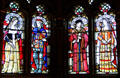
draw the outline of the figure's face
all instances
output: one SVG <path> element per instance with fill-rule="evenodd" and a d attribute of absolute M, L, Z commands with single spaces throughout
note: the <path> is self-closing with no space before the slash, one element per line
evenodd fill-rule
<path fill-rule="evenodd" d="M 108 21 L 104 19 L 103 22 L 103 29 L 106 30 L 111 30 L 110 24 L 107 22 Z"/>
<path fill-rule="evenodd" d="M 82 26 L 81 22 L 80 22 L 76 24 L 76 28 L 78 31 L 81 30 L 81 24 Z"/>
<path fill-rule="evenodd" d="M 42 22 L 40 21 L 36 21 L 37 27 L 41 28 L 41 24 Z"/>
<path fill-rule="evenodd" d="M 103 25 L 106 26 L 107 26 L 107 21 L 105 20 L 103 20 Z"/>

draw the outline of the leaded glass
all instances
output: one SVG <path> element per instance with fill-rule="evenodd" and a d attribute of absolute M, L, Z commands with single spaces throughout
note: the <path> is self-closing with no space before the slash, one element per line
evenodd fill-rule
<path fill-rule="evenodd" d="M 72 74 L 88 74 L 89 72 L 89 53 L 88 38 L 88 17 L 84 14 L 83 10 L 84 12 L 84 8 L 80 6 L 78 6 L 77 8 L 76 6 L 75 13 L 75 17 L 74 15 L 70 21 L 69 22 L 68 31 L 69 35 L 68 33 L 69 39 L 69 44 L 70 48 L 68 52 L 69 57 L 68 61 L 69 69 L 69 73 Z"/>
<path fill-rule="evenodd" d="M 116 45 L 117 47 L 117 39 L 116 41 L 117 36 L 116 31 L 116 27 L 115 14 L 109 12 L 108 14 L 108 12 L 111 8 L 109 4 L 105 3 L 104 3 L 102 4 L 101 4 L 100 8 L 99 8 L 102 13 L 103 11 L 103 14 L 100 14 L 96 17 L 95 22 L 95 47 L 96 63 L 96 72 L 99 74 L 114 74 L 118 72 L 117 67 L 118 63 L 117 52 Z"/>
<path fill-rule="evenodd" d="M 21 12 L 17 12 L 19 11 L 19 7 L 18 3 L 14 2 L 11 2 L 9 6 L 10 6 L 11 11 L 8 11 L 6 15 L 5 19 L 3 23 L 3 42 L 2 46 L 3 44 L 2 51 L 2 71 L 0 72 L 5 73 L 21 73 L 23 70 L 23 48 L 24 32 L 24 18 Z"/>
<path fill-rule="evenodd" d="M 32 24 L 32 39 L 31 44 L 32 42 L 31 47 L 32 47 L 31 50 L 31 73 L 48 73 L 48 69 L 49 63 L 50 62 L 49 59 L 50 46 L 49 43 L 48 38 L 50 35 L 50 29 L 49 22 L 46 15 L 44 15 L 44 11 L 43 7 L 39 5 L 40 6 L 36 6 L 37 10 L 37 14 L 39 15 L 33 15 Z"/>

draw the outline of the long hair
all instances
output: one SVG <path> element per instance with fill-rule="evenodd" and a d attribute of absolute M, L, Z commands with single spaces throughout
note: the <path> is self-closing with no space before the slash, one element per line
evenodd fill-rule
<path fill-rule="evenodd" d="M 84 25 L 82 20 L 78 20 L 75 22 L 75 32 L 79 32 L 76 28 L 77 28 L 77 24 L 80 23 L 81 23 L 81 30 L 83 30 L 83 25 Z"/>

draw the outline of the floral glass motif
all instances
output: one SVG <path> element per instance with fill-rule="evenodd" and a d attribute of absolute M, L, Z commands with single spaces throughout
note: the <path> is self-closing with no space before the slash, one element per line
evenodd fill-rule
<path fill-rule="evenodd" d="M 22 73 L 23 69 L 23 48 L 24 32 L 24 18 L 21 12 L 18 12 L 19 8 L 19 7 L 18 3 L 14 2 L 11 2 L 9 6 L 10 6 L 11 11 L 8 11 L 6 15 L 5 19 L 3 23 L 3 42 L 2 46 L 3 44 L 2 51 L 2 71 L 0 72 L 5 73 Z"/>
<path fill-rule="evenodd" d="M 68 33 L 69 37 L 69 44 L 70 48 L 68 52 L 69 57 L 68 61 L 69 69 L 69 74 L 88 74 L 89 72 L 89 52 L 88 47 L 89 49 L 88 42 L 88 17 L 82 12 L 84 11 L 83 7 L 79 6 L 77 8 L 76 6 L 75 12 L 75 16 L 73 16 L 73 17 L 69 22 L 68 31 L 69 35 Z"/>
<path fill-rule="evenodd" d="M 116 74 L 118 72 L 117 68 L 118 66 L 117 67 L 118 63 L 117 52 L 116 45 L 117 47 L 117 42 L 116 37 L 117 39 L 116 29 L 116 25 L 115 16 L 114 14 L 109 12 L 108 14 L 108 12 L 110 9 L 111 8 L 109 4 L 105 3 L 101 4 L 100 8 L 99 8 L 102 13 L 103 11 L 103 13 L 98 15 L 95 20 L 95 46 L 96 62 L 96 70 L 97 74 Z"/>
<path fill-rule="evenodd" d="M 32 42 L 31 47 L 32 47 L 31 50 L 31 73 L 48 73 L 49 60 L 49 56 L 50 48 L 48 41 L 48 37 L 50 36 L 50 29 L 49 22 L 47 20 L 47 16 L 43 15 L 44 14 L 44 10 L 42 6 L 38 5 L 40 6 L 36 6 L 37 10 L 38 13 L 35 15 L 33 15 L 32 24 L 32 39 L 31 44 Z"/>

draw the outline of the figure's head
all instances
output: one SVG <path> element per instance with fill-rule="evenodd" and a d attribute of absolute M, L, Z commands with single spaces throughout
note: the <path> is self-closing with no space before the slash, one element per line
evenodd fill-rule
<path fill-rule="evenodd" d="M 77 20 L 76 23 L 75 27 L 77 31 L 80 31 L 81 30 L 83 26 L 83 22 L 81 20 Z"/>
<path fill-rule="evenodd" d="M 43 27 L 43 23 L 42 20 L 36 20 L 36 26 L 39 28 Z"/>
<path fill-rule="evenodd" d="M 108 22 L 106 19 L 104 19 L 102 20 L 104 27 L 107 26 Z"/>
<path fill-rule="evenodd" d="M 111 23 L 108 18 L 103 18 L 100 26 L 102 27 L 100 28 L 103 28 L 105 30 L 111 30 L 111 26 L 110 25 Z"/>

